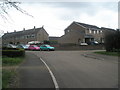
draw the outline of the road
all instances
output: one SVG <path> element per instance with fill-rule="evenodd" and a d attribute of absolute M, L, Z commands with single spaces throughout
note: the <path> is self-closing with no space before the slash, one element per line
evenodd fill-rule
<path fill-rule="evenodd" d="M 18 74 L 18 78 L 19 80 L 15 83 L 18 83 L 18 86 L 16 87 L 21 88 L 54 88 L 54 84 L 50 75 L 48 71 L 46 65 L 45 67 L 44 62 L 43 64 L 37 56 L 32 53 L 26 52 L 25 61 L 21 64 L 17 70 Z"/>
<path fill-rule="evenodd" d="M 105 58 L 100 56 L 101 55 L 97 55 L 96 58 L 84 56 L 87 54 L 92 52 L 90 51 L 39 51 L 29 51 L 27 52 L 32 53 L 38 56 L 38 57 L 43 59 L 47 64 L 53 73 L 55 77 L 60 88 L 117 88 L 118 86 L 118 65 L 117 58 L 115 57 L 108 57 L 106 56 Z"/>

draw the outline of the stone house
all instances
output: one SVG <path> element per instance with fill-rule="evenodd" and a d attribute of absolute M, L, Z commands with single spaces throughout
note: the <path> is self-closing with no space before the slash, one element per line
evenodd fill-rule
<path fill-rule="evenodd" d="M 81 45 L 79 44 L 83 42 L 88 43 L 90 43 L 92 41 L 98 41 L 100 43 L 104 43 L 104 39 L 106 31 L 108 33 L 110 31 L 115 31 L 112 29 L 104 28 L 100 28 L 94 25 L 91 25 L 83 23 L 75 22 L 75 21 L 73 22 L 64 30 L 65 34 L 59 38 L 58 42 L 60 43 L 58 44 L 74 44 Z"/>
<path fill-rule="evenodd" d="M 31 29 L 25 30 L 25 28 L 21 31 L 16 31 L 9 33 L 8 32 L 6 33 L 2 36 L 2 40 L 3 44 L 9 44 L 7 43 L 17 44 L 21 43 L 22 44 L 26 44 L 31 41 L 36 41 L 43 42 L 45 40 L 49 40 L 49 35 L 43 27 L 39 28 L 35 28 L 35 25 L 33 29 Z"/>

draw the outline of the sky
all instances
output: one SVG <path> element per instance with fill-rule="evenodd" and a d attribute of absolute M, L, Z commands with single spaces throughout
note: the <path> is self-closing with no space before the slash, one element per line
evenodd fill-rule
<path fill-rule="evenodd" d="M 118 0 L 91 0 L 70 0 L 72 1 L 64 0 L 49 0 L 17 0 L 15 1 L 19 1 L 22 3 L 18 6 L 20 7 L 24 10 L 28 12 L 29 14 L 33 16 L 33 17 L 23 14 L 13 8 L 11 8 L 8 10 L 7 10 L 9 14 L 9 18 L 7 21 L 2 19 L 0 16 L 0 20 L 1 18 L 0 27 L 0 33 L 13 32 L 15 31 L 13 30 L 19 31 L 23 30 L 24 27 L 27 31 L 27 29 L 31 29 L 35 26 L 37 28 L 44 26 L 44 29 L 48 32 L 49 36 L 60 36 L 64 35 L 64 29 L 68 27 L 73 21 L 75 21 L 88 24 L 95 25 L 99 27 L 103 27 L 117 29 L 118 27 Z"/>

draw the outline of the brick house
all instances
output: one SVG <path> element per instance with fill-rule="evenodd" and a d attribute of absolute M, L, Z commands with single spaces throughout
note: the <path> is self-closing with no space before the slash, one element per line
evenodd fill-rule
<path fill-rule="evenodd" d="M 25 30 L 25 28 L 21 31 L 16 32 L 18 31 L 16 31 L 9 33 L 8 32 L 6 33 L 2 36 L 2 40 L 3 44 L 6 44 L 11 43 L 16 44 L 21 43 L 22 44 L 26 44 L 31 41 L 36 41 L 43 42 L 45 40 L 49 40 L 49 35 L 43 27 L 39 28 L 35 28 L 35 25 L 33 29 L 31 29 Z"/>
<path fill-rule="evenodd" d="M 113 29 L 104 28 L 100 28 L 94 25 L 92 25 L 76 22 L 75 21 L 73 22 L 64 30 L 65 34 L 59 38 L 58 42 L 60 43 L 58 44 L 75 44 L 79 45 L 81 42 L 90 43 L 92 41 L 98 41 L 100 43 L 104 43 L 104 41 L 105 33 L 112 32 L 116 31 Z"/>

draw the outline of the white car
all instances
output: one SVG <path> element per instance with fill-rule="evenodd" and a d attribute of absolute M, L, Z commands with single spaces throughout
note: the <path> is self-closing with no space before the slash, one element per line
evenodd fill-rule
<path fill-rule="evenodd" d="M 83 46 L 87 46 L 89 44 L 85 43 L 82 43 L 79 45 Z"/>
<path fill-rule="evenodd" d="M 7 47 L 10 48 L 16 48 L 16 45 L 11 44 L 7 44 Z"/>

